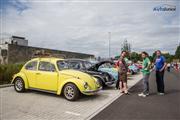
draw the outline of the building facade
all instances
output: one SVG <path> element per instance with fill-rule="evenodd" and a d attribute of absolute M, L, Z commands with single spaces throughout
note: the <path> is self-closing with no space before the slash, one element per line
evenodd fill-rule
<path fill-rule="evenodd" d="M 19 37 L 18 36 L 18 40 L 17 37 L 15 39 L 11 39 L 10 41 L 1 42 L 0 47 L 0 64 L 7 64 L 22 63 L 27 61 L 31 59 L 40 56 L 38 55 L 44 56 L 55 57 L 67 59 L 65 58 L 72 58 L 89 59 L 93 59 L 95 57 L 94 55 L 81 53 L 65 51 L 51 49 L 45 48 L 36 47 L 28 46 L 28 42 L 25 38 Z"/>

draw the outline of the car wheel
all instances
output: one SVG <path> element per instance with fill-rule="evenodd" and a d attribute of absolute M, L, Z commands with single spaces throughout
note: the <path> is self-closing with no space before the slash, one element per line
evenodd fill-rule
<path fill-rule="evenodd" d="M 14 87 L 17 92 L 24 92 L 25 90 L 25 85 L 23 79 L 18 77 L 18 78 L 15 79 L 14 83 Z"/>
<path fill-rule="evenodd" d="M 132 69 L 130 73 L 132 74 L 130 75 L 134 75 L 134 73 Z"/>
<path fill-rule="evenodd" d="M 70 101 L 74 101 L 78 99 L 79 97 L 79 89 L 76 87 L 77 86 L 71 83 L 69 83 L 65 85 L 64 90 L 64 95 L 66 99 Z"/>

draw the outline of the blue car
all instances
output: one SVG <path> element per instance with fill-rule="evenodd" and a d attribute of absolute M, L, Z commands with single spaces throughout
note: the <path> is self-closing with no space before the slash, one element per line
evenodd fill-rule
<path fill-rule="evenodd" d="M 115 68 L 99 68 L 99 71 L 106 72 L 112 75 L 115 80 L 117 81 L 118 79 L 118 72 L 119 71 L 115 70 Z"/>
<path fill-rule="evenodd" d="M 129 71 L 133 76 L 133 74 L 137 74 L 139 72 L 139 68 L 135 65 L 133 64 L 129 66 L 128 67 Z"/>

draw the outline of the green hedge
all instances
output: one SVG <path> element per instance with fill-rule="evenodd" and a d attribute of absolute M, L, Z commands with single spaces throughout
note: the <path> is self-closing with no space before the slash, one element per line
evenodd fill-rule
<path fill-rule="evenodd" d="M 0 82 L 1 86 L 3 84 L 9 84 L 11 82 L 12 78 L 12 76 L 20 71 L 23 65 L 24 64 L 9 64 L 5 65 L 0 65 Z"/>

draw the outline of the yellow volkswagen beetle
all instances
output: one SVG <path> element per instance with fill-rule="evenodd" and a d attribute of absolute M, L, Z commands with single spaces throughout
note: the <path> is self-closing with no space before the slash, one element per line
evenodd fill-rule
<path fill-rule="evenodd" d="M 22 68 L 20 72 L 14 75 L 13 78 L 12 82 L 14 85 L 15 90 L 18 92 L 23 92 L 27 89 L 39 90 L 42 91 L 54 93 L 58 95 L 63 94 L 67 100 L 73 101 L 78 99 L 80 93 L 87 95 L 92 95 L 98 92 L 101 88 L 99 84 L 97 79 L 90 75 L 79 71 L 67 69 L 67 66 L 63 59 L 55 58 L 34 58 L 26 63 Z"/>

